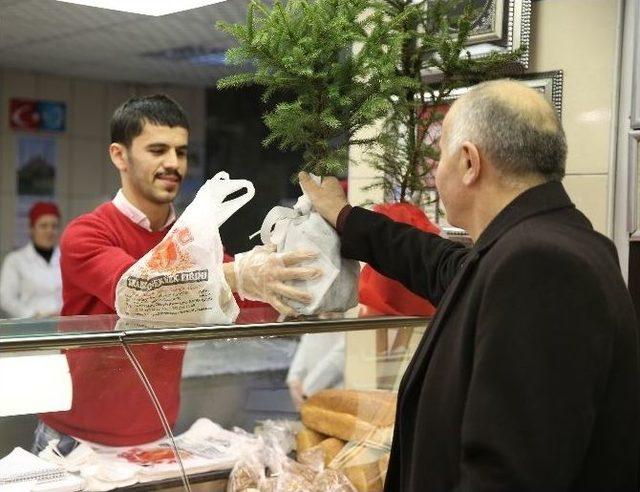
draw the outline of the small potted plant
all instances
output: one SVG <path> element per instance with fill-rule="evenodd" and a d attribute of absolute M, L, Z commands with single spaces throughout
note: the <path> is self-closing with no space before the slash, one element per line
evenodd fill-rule
<path fill-rule="evenodd" d="M 302 169 L 318 175 L 345 175 L 348 164 L 349 146 L 366 145 L 368 164 L 378 171 L 379 177 L 368 187 L 383 189 L 385 202 L 374 206 L 374 210 L 429 232 L 440 232 L 423 211 L 426 205 L 435 204 L 435 221 L 440 212 L 433 176 L 439 157 L 437 128 L 444 116 L 447 99 L 453 90 L 505 74 L 521 56 L 525 48 L 506 54 L 495 53 L 482 58 L 473 58 L 464 50 L 476 13 L 473 0 L 290 0 L 284 4 L 276 0 L 272 7 L 256 0 L 250 4 L 246 24 L 220 23 L 219 27 L 234 37 L 239 44 L 227 52 L 227 61 L 238 65 L 253 64 L 251 69 L 222 79 L 218 84 L 219 89 L 255 84 L 263 86 L 265 100 L 276 94 L 285 99 L 263 117 L 270 134 L 264 144 L 278 143 L 282 149 L 303 149 Z M 383 312 L 393 314 L 431 314 L 434 307 L 395 282 L 365 266 L 360 281 L 361 301 Z"/>
<path fill-rule="evenodd" d="M 285 100 L 263 115 L 263 119 L 270 132 L 264 145 L 277 143 L 281 149 L 303 150 L 301 169 L 317 175 L 340 175 L 346 173 L 349 146 L 375 142 L 375 137 L 362 139 L 356 137 L 359 131 L 387 115 L 393 108 L 392 97 L 407 87 L 408 81 L 397 74 L 396 65 L 402 46 L 402 38 L 393 22 L 389 22 L 382 12 L 371 8 L 371 0 L 290 0 L 284 4 L 278 0 L 270 7 L 257 0 L 249 5 L 246 24 L 219 23 L 218 27 L 234 37 L 239 45 L 227 51 L 227 62 L 239 65 L 252 64 L 251 70 L 226 77 L 218 82 L 218 88 L 231 88 L 254 84 L 264 87 L 264 100 L 276 95 Z"/>

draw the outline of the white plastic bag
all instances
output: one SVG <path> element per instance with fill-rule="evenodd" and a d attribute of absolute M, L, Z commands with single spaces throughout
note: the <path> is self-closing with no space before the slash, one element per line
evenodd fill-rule
<path fill-rule="evenodd" d="M 193 200 L 160 243 L 126 271 L 119 281 L 116 290 L 116 311 L 119 316 L 125 318 L 196 323 L 233 323 L 239 313 L 239 309 L 223 274 L 223 247 L 219 233 L 219 227 L 240 208 L 253 198 L 255 192 L 252 183 L 246 180 L 231 180 L 226 172 L 220 172 L 202 186 Z M 224 201 L 229 195 L 246 188 L 246 193 L 228 201 Z"/>
<path fill-rule="evenodd" d="M 283 253 L 301 250 L 309 250 L 318 252 L 319 256 L 308 265 L 321 269 L 323 273 L 320 278 L 309 280 L 292 281 L 291 286 L 310 293 L 313 297 L 312 302 L 307 305 L 293 301 L 289 304 L 299 313 L 309 315 L 326 312 L 344 312 L 358 304 L 358 284 L 360 269 L 358 261 L 342 259 L 340 252 L 340 239 L 334 228 L 316 212 L 308 198 L 303 194 L 293 208 L 275 207 L 266 216 L 260 232 L 262 241 L 265 245 L 274 244 L 278 253 Z"/>

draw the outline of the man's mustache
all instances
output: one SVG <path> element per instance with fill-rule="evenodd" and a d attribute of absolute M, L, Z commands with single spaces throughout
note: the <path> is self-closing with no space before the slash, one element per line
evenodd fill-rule
<path fill-rule="evenodd" d="M 162 178 L 168 176 L 173 176 L 177 178 L 180 183 L 184 177 L 176 170 L 166 170 L 168 171 L 163 171 L 156 173 L 154 177 L 157 178 Z"/>

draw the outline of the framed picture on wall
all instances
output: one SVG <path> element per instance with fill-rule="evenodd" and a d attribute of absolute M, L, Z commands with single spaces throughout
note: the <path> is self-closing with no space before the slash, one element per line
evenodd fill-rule
<path fill-rule="evenodd" d="M 640 129 L 640 45 L 640 4 L 636 4 L 635 21 L 635 34 L 633 64 L 632 100 L 631 112 L 630 116 L 631 120 L 631 127 L 634 129 Z"/>
<path fill-rule="evenodd" d="M 513 77 L 514 79 L 519 80 L 542 93 L 554 107 L 561 121 L 562 118 L 563 92 L 563 84 L 564 82 L 562 70 L 553 71 L 522 75 Z"/>
<path fill-rule="evenodd" d="M 629 133 L 628 168 L 627 219 L 627 229 L 630 235 L 631 240 L 640 241 L 640 226 L 639 222 L 640 212 L 638 209 L 640 202 L 640 187 L 638 181 L 640 174 L 640 130 L 634 130 Z"/>
<path fill-rule="evenodd" d="M 560 70 L 546 72 L 518 75 L 511 78 L 519 81 L 542 93 L 547 100 L 553 105 L 560 119 L 562 118 L 563 84 L 563 71 Z M 457 99 L 469 91 L 472 87 L 463 87 L 465 88 L 456 89 L 437 106 L 436 110 L 444 115 L 452 104 Z M 430 142 L 434 142 L 438 139 L 440 134 L 441 120 L 436 122 L 437 128 L 427 128 Z M 420 117 L 424 120 L 424 116 L 429 115 L 434 111 L 434 106 L 427 103 L 420 113 Z M 428 102 L 429 97 L 425 98 Z"/>
<path fill-rule="evenodd" d="M 472 23 L 472 30 L 467 42 L 466 49 L 472 57 L 481 57 L 494 52 L 511 52 L 525 45 L 530 46 L 531 0 L 471 0 L 476 13 Z M 456 17 L 462 14 L 465 5 L 452 6 L 451 16 Z M 520 64 L 524 69 L 528 68 L 529 60 L 528 49 L 520 59 Z M 427 71 L 426 76 L 435 76 L 437 72 Z"/>

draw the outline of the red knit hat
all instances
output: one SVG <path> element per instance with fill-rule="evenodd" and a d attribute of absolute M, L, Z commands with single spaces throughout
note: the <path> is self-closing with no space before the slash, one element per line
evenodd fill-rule
<path fill-rule="evenodd" d="M 29 215 L 30 225 L 33 226 L 40 217 L 44 215 L 53 215 L 60 218 L 60 213 L 58 207 L 55 203 L 51 202 L 37 202 L 30 208 Z"/>

